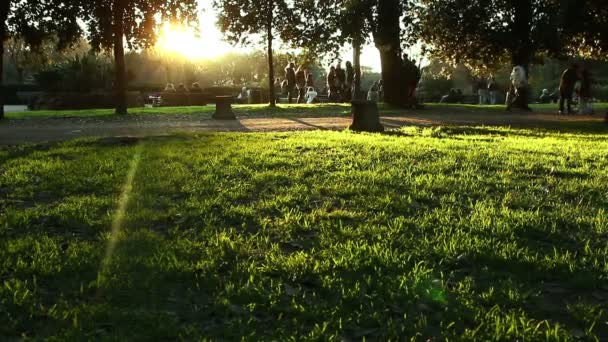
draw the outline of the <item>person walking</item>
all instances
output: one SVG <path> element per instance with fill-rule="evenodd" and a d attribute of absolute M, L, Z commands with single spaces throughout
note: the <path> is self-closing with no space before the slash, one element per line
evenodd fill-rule
<path fill-rule="evenodd" d="M 491 105 L 496 105 L 497 103 L 497 95 L 498 87 L 494 76 L 492 74 L 488 80 L 487 87 L 489 96 L 489 100 Z"/>
<path fill-rule="evenodd" d="M 339 102 L 344 100 L 344 92 L 346 80 L 346 74 L 345 70 L 341 68 L 341 62 L 337 62 L 335 70 L 336 78 L 336 87 L 338 92 L 337 97 Z"/>
<path fill-rule="evenodd" d="M 286 68 L 285 69 L 285 79 L 287 82 L 286 86 L 288 101 L 289 104 L 291 104 L 293 99 L 296 85 L 295 64 L 296 63 L 290 62 Z"/>
<path fill-rule="evenodd" d="M 304 103 L 305 101 L 306 85 L 306 74 L 302 68 L 300 67 L 299 66 L 295 74 L 296 82 L 296 86 L 298 95 L 297 99 L 297 103 Z"/>
<path fill-rule="evenodd" d="M 333 66 L 331 66 L 328 72 L 327 76 L 327 80 L 328 98 L 329 102 L 337 102 L 338 99 L 337 86 L 336 68 Z"/>
<path fill-rule="evenodd" d="M 572 112 L 571 106 L 574 89 L 576 82 L 580 79 L 579 75 L 580 69 L 579 64 L 574 63 L 564 71 L 561 76 L 559 90 L 560 94 L 559 107 L 559 114 L 562 115 L 566 114 L 570 115 Z M 564 102 L 567 106 L 567 112 L 564 112 Z"/>
<path fill-rule="evenodd" d="M 352 64 L 349 60 L 346 63 L 346 73 L 345 71 L 346 76 L 344 90 L 344 94 L 343 98 L 344 102 L 349 102 L 352 100 L 352 96 L 354 83 L 355 72 Z"/>

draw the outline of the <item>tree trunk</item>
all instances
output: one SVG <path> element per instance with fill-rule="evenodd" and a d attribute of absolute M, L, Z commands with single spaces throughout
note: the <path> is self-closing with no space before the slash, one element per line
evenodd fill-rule
<path fill-rule="evenodd" d="M 378 8 L 377 29 L 374 35 L 375 44 L 380 53 L 384 94 L 384 101 L 390 105 L 405 106 L 409 101 L 407 87 L 408 81 L 404 72 L 403 63 L 401 56 L 400 39 L 400 20 L 401 6 L 399 0 L 383 0 L 378 2 Z"/>
<path fill-rule="evenodd" d="M 24 68 L 20 67 L 18 67 L 16 68 L 17 74 L 17 80 L 18 84 L 23 84 L 24 80 Z"/>
<path fill-rule="evenodd" d="M 356 38 L 353 42 L 353 56 L 354 72 L 355 72 L 354 76 L 354 80 L 353 99 L 357 100 L 361 99 L 361 67 L 360 63 L 361 49 L 361 45 Z"/>
<path fill-rule="evenodd" d="M 529 77 L 529 67 L 533 54 L 532 44 L 530 39 L 531 29 L 531 25 L 533 14 L 533 5 L 531 0 L 523 0 L 515 2 L 514 13 L 514 18 L 512 32 L 515 44 L 511 48 L 511 62 L 513 67 L 517 66 L 521 66 L 524 68 L 527 80 Z M 519 92 L 519 98 L 516 105 L 521 108 L 528 109 L 529 95 L 529 86 Z"/>
<path fill-rule="evenodd" d="M 123 0 L 115 0 L 114 15 L 114 47 L 115 69 L 115 82 L 114 86 L 116 94 L 116 106 L 115 110 L 116 114 L 127 114 L 126 78 L 126 71 L 123 40 L 124 30 L 123 31 L 124 9 Z"/>
<path fill-rule="evenodd" d="M 5 21 L 1 21 L 3 22 L 0 22 L 0 119 L 4 119 L 4 94 L 3 71 L 3 67 L 4 47 L 4 40 L 5 42 L 4 36 L 5 32 L 2 24 Z"/>
<path fill-rule="evenodd" d="M 5 24 L 8 14 L 10 0 L 3 3 L 0 8 L 0 119 L 4 119 L 4 94 L 3 71 L 4 45 L 6 38 L 6 28 Z"/>
<path fill-rule="evenodd" d="M 274 74 L 273 51 L 273 36 L 272 32 L 273 14 L 274 4 L 273 0 L 269 0 L 268 3 L 269 9 L 268 7 L 267 30 L 268 54 L 268 66 L 269 70 L 268 74 L 269 88 L 269 107 L 276 107 L 276 97 L 274 85 Z"/>

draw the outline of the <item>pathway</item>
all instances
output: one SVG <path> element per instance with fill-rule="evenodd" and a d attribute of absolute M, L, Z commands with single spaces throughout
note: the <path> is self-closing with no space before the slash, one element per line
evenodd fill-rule
<path fill-rule="evenodd" d="M 244 117 L 234 121 L 218 121 L 195 115 L 139 115 L 127 117 L 81 118 L 38 118 L 0 121 L 0 145 L 9 145 L 32 142 L 59 141 L 79 137 L 138 136 L 163 135 L 186 132 L 241 131 L 288 131 L 325 129 L 330 130 L 343 130 L 350 124 L 350 117 L 332 117 L 316 118 L 304 117 L 282 118 L 258 118 Z M 535 113 L 531 114 L 494 112 L 456 113 L 447 114 L 443 111 L 422 110 L 409 112 L 403 115 L 382 117 L 382 122 L 387 129 L 397 129 L 407 125 L 428 126 L 449 125 L 539 127 L 552 129 L 571 128 L 580 125 L 602 126 L 603 117 L 599 115 L 593 116 L 558 116 L 551 114 Z"/>

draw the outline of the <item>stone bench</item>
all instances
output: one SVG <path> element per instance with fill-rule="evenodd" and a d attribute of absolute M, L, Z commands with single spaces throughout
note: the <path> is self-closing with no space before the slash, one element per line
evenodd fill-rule
<path fill-rule="evenodd" d="M 213 119 L 220 120 L 236 120 L 236 117 L 233 111 L 231 106 L 235 99 L 233 96 L 217 96 L 213 99 L 216 105 L 216 110 L 212 117 Z"/>

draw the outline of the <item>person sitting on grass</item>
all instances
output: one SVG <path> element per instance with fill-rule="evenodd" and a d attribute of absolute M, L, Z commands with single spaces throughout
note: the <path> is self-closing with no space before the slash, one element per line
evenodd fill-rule
<path fill-rule="evenodd" d="M 176 92 L 175 85 L 174 87 L 173 83 L 167 83 L 165 88 L 164 91 L 164 92 L 169 93 L 174 93 Z"/>
<path fill-rule="evenodd" d="M 318 96 L 318 92 L 312 87 L 308 87 L 305 97 L 307 105 L 308 104 L 310 104 L 319 103 Z"/>
<path fill-rule="evenodd" d="M 552 102 L 551 95 L 548 89 L 543 89 L 541 94 L 538 100 L 540 104 L 547 104 Z"/>
<path fill-rule="evenodd" d="M 202 89 L 199 84 L 198 82 L 194 82 L 191 86 L 190 92 L 193 93 L 202 93 Z"/>
<path fill-rule="evenodd" d="M 379 93 L 378 86 L 376 82 L 375 81 L 368 92 L 367 99 L 367 100 L 372 102 L 377 103 L 379 100 Z"/>
<path fill-rule="evenodd" d="M 241 91 L 237 97 L 237 101 L 242 104 L 243 104 L 247 103 L 249 96 L 249 91 L 247 87 L 242 87 Z"/>

